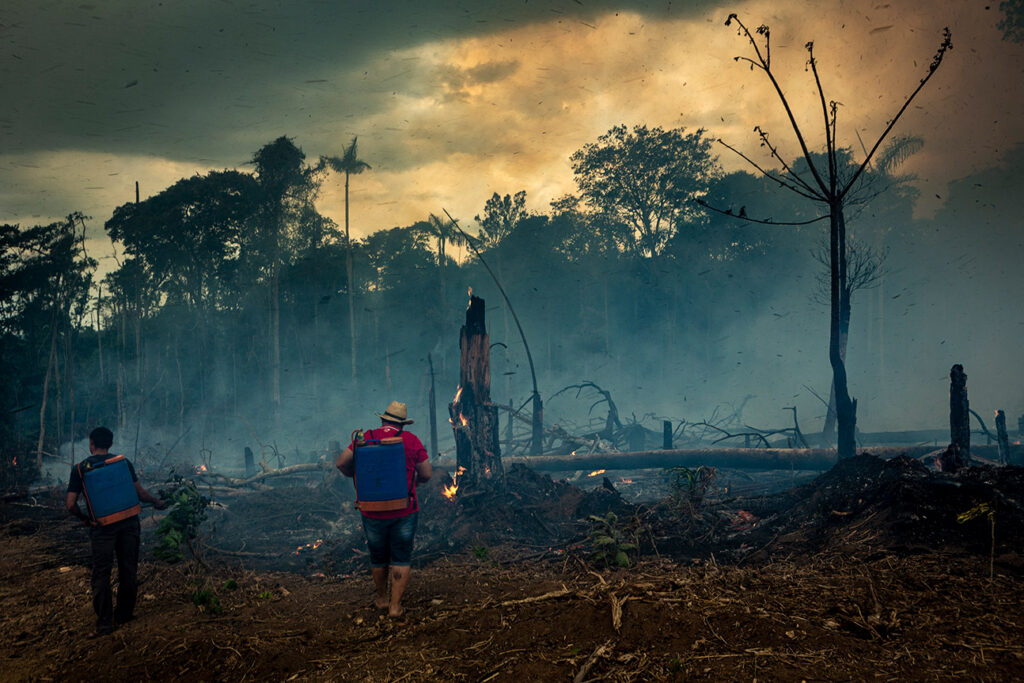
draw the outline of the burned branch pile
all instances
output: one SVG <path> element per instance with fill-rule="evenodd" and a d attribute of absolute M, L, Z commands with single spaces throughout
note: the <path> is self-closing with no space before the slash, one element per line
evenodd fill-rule
<path fill-rule="evenodd" d="M 805 485 L 774 496 L 730 501 L 729 505 L 741 507 L 759 519 L 748 531 L 735 538 L 758 550 L 750 559 L 765 558 L 770 554 L 832 550 L 870 553 L 882 549 L 900 552 L 943 550 L 1001 556 L 1006 562 L 1017 565 L 1024 548 L 1024 468 L 971 467 L 954 475 L 930 470 L 918 460 L 904 457 L 884 460 L 865 454 L 840 461 L 833 469 Z"/>

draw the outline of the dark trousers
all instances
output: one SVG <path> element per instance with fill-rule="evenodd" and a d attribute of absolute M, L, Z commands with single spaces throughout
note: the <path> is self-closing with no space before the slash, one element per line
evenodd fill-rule
<path fill-rule="evenodd" d="M 106 526 L 92 527 L 90 533 L 92 560 L 92 574 L 91 583 L 94 609 L 97 615 L 96 627 L 98 632 L 112 631 L 114 618 L 121 623 L 129 621 L 133 616 L 137 593 L 137 573 L 140 544 L 140 521 L 136 516 Z M 113 607 L 111 576 L 115 554 L 118 567 L 118 596 L 116 613 Z"/>

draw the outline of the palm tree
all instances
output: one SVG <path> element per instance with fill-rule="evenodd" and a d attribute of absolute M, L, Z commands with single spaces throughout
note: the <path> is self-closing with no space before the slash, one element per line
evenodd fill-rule
<path fill-rule="evenodd" d="M 350 176 L 371 169 L 369 164 L 358 158 L 357 153 L 357 137 L 353 137 L 350 145 L 346 147 L 341 157 L 327 157 L 322 160 L 334 171 L 345 174 L 345 228 L 346 250 L 346 268 L 347 274 L 350 332 L 351 370 L 353 383 L 356 379 L 356 333 L 354 311 L 354 289 L 352 246 L 350 235 L 349 210 L 349 192 Z"/>

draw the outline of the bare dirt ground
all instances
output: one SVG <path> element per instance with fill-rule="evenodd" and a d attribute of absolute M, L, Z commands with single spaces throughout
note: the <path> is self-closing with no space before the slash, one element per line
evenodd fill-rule
<path fill-rule="evenodd" d="M 863 461 L 838 468 L 785 494 L 712 506 L 690 523 L 689 543 L 672 543 L 671 518 L 653 509 L 635 511 L 651 531 L 651 545 L 631 568 L 596 569 L 583 536 L 560 536 L 561 546 L 505 541 L 491 529 L 466 530 L 467 515 L 431 513 L 423 537 L 433 555 L 425 566 L 414 570 L 402 619 L 389 619 L 371 605 L 371 581 L 358 553 L 349 555 L 345 539 L 337 541 L 331 555 L 288 571 L 243 568 L 240 561 L 211 556 L 209 569 L 192 563 L 169 566 L 150 557 L 151 534 L 144 543 L 137 618 L 103 639 L 85 639 L 92 625 L 86 531 L 63 516 L 58 496 L 0 504 L 0 669 L 3 680 L 364 680 L 369 681 L 680 680 L 1018 680 L 1024 677 L 1024 582 L 1018 512 L 1021 471 L 965 473 L 954 480 L 907 463 Z M 503 533 L 519 518 L 533 537 L 555 529 L 555 511 L 571 502 L 567 519 L 596 504 L 594 497 L 539 480 Z M 958 523 L 947 512 L 963 512 L 980 500 L 997 501 L 995 548 L 990 545 L 990 517 Z M 472 539 L 441 552 L 444 535 Z M 538 490 L 552 495 L 548 508 L 540 507 Z"/>

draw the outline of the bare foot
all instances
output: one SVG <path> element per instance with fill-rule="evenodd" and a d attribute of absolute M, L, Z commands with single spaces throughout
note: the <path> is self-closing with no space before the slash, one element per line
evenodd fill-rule
<path fill-rule="evenodd" d="M 385 609 L 389 607 L 389 600 L 385 597 L 379 597 L 379 596 L 374 599 L 374 604 L 376 608 L 381 609 Z"/>
<path fill-rule="evenodd" d="M 404 615 L 405 611 L 401 606 L 393 606 L 389 608 L 389 616 L 393 618 L 398 618 Z"/>

